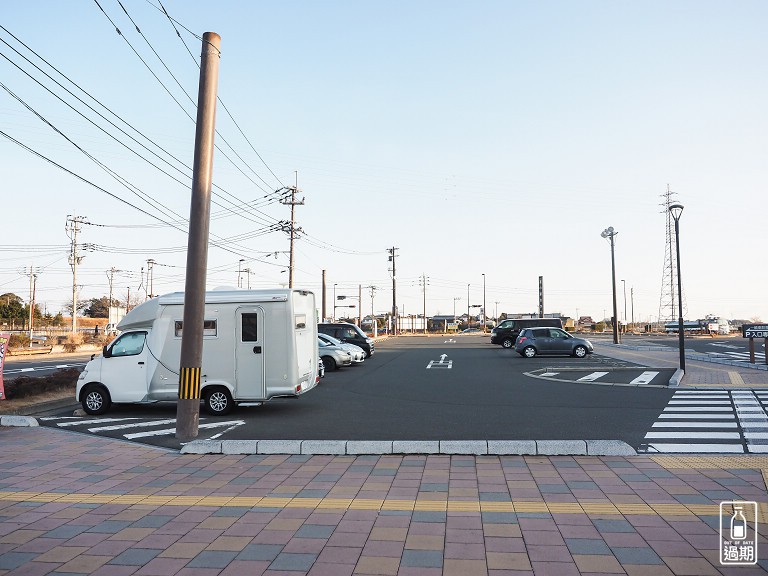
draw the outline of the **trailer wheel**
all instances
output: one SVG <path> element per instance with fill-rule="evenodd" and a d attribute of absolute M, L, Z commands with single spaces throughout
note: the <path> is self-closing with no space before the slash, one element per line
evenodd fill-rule
<path fill-rule="evenodd" d="M 204 399 L 206 411 L 212 415 L 224 415 L 229 413 L 234 407 L 234 402 L 230 393 L 229 390 L 223 387 L 215 387 L 204 391 Z"/>
<path fill-rule="evenodd" d="M 109 393 L 103 385 L 99 384 L 89 384 L 81 393 L 81 403 L 84 411 L 90 415 L 101 415 L 107 412 L 111 405 L 111 398 Z"/>

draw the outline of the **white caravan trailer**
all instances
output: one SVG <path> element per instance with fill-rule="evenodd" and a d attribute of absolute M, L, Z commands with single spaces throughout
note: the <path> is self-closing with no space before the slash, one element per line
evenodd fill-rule
<path fill-rule="evenodd" d="M 296 397 L 313 388 L 318 382 L 318 351 L 314 293 L 300 290 L 276 289 L 272 290 L 227 290 L 207 292 L 205 299 L 201 392 L 207 410 L 213 414 L 226 414 L 237 402 L 265 401 L 275 397 Z M 178 292 L 151 299 L 131 310 L 117 325 L 121 335 L 88 363 L 78 379 L 76 397 L 88 414 L 104 414 L 113 403 L 147 403 L 178 400 L 178 396 L 184 293 Z"/>

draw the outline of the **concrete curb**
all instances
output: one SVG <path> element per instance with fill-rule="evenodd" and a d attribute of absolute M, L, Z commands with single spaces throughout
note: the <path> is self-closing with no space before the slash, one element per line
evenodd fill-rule
<path fill-rule="evenodd" d="M 679 387 L 682 382 L 685 373 L 682 369 L 678 368 L 672 377 L 669 381 L 669 387 Z"/>
<path fill-rule="evenodd" d="M 386 454 L 453 455 L 543 455 L 620 456 L 637 455 L 636 451 L 625 442 L 618 440 L 526 440 L 402 441 L 316 440 L 233 440 L 216 441 L 200 440 L 191 442 L 182 447 L 181 454 L 280 454 L 303 455 L 382 455 Z"/>
<path fill-rule="evenodd" d="M 4 415 L 0 417 L 0 426 L 7 427 L 35 427 L 39 426 L 38 422 L 34 417 L 15 415 Z"/>

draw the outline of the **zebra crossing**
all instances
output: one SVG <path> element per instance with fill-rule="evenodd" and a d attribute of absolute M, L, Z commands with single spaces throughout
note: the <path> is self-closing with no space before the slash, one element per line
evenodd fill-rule
<path fill-rule="evenodd" d="M 722 352 L 718 351 L 719 352 L 707 352 L 708 355 L 718 358 L 721 358 L 734 361 L 749 363 L 750 361 L 750 356 L 749 352 L 729 351 Z M 765 364 L 765 353 L 755 351 L 755 362 L 758 364 Z"/>
<path fill-rule="evenodd" d="M 90 418 L 72 416 L 68 417 L 43 417 L 37 418 L 40 424 L 63 429 L 73 429 L 80 432 L 84 432 L 129 440 L 146 440 L 165 436 L 174 438 L 176 431 L 176 418 L 152 419 L 131 417 L 105 418 Z M 198 426 L 198 430 L 214 432 L 212 436 L 203 439 L 215 440 L 238 427 L 245 424 L 245 420 L 209 421 L 205 418 L 201 418 Z"/>
<path fill-rule="evenodd" d="M 558 371 L 551 370 L 535 371 L 530 374 L 543 378 L 573 382 L 592 383 L 605 383 L 609 384 L 620 383 L 630 385 L 647 385 L 652 383 L 666 386 L 673 371 L 669 370 L 658 370 L 624 369 L 619 370 L 586 372 L 583 368 L 570 370 L 566 368 Z"/>
<path fill-rule="evenodd" d="M 644 442 L 639 448 L 639 452 L 652 453 L 768 453 L 768 391 L 738 390 L 677 390 L 644 438 Z"/>

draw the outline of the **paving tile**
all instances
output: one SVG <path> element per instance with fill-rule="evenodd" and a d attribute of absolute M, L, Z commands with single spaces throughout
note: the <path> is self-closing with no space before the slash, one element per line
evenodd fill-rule
<path fill-rule="evenodd" d="M 576 555 L 613 555 L 609 546 L 603 540 L 591 539 L 584 539 L 566 538 L 565 542 L 571 554 Z"/>
<path fill-rule="evenodd" d="M 443 564 L 443 552 L 431 550 L 404 550 L 401 558 L 400 565 L 406 567 L 429 568 L 442 568 Z"/>
<path fill-rule="evenodd" d="M 547 562 L 537 561 L 532 563 L 533 571 L 536 576 L 580 576 L 580 572 L 576 564 L 565 562 Z"/>
<path fill-rule="evenodd" d="M 664 556 L 663 561 L 672 571 L 677 576 L 715 576 L 719 574 L 718 570 L 704 558 L 675 557 Z"/>
<path fill-rule="evenodd" d="M 661 564 L 663 563 L 660 557 L 650 548 L 639 548 L 611 547 L 612 551 L 621 564 Z"/>
<path fill-rule="evenodd" d="M 132 548 L 126 550 L 109 561 L 109 564 L 129 565 L 136 566 L 142 566 L 146 564 L 158 555 L 161 551 L 154 549 L 144 549 Z"/>
<path fill-rule="evenodd" d="M 6 553 L 0 554 L 0 570 L 12 570 L 26 564 L 34 559 L 38 562 L 43 563 L 47 560 L 42 559 L 35 553 L 4 552 Z M 59 561 L 53 560 L 49 562 L 57 562 Z"/>
<path fill-rule="evenodd" d="M 300 571 L 307 572 L 313 565 L 317 558 L 317 554 L 302 554 L 281 552 L 269 566 L 269 571 Z"/>
<path fill-rule="evenodd" d="M 284 546 L 280 545 L 260 544 L 252 543 L 247 545 L 237 554 L 236 559 L 240 561 L 267 561 L 272 562 L 279 555 Z"/>
<path fill-rule="evenodd" d="M 443 576 L 487 576 L 488 572 L 486 561 L 474 560 L 444 559 Z"/>
<path fill-rule="evenodd" d="M 417 534 L 409 533 L 405 542 L 405 549 L 422 550 L 444 550 L 444 537 L 441 535 L 437 535 Z"/>
<path fill-rule="evenodd" d="M 578 568 L 583 573 L 598 573 L 625 574 L 621 565 L 615 557 L 602 555 L 581 555 L 573 554 L 573 560 Z"/>
<path fill-rule="evenodd" d="M 399 558 L 378 557 L 370 556 L 361 556 L 356 565 L 354 571 L 355 574 L 370 574 L 388 576 L 395 576 L 398 571 L 400 561 Z"/>

